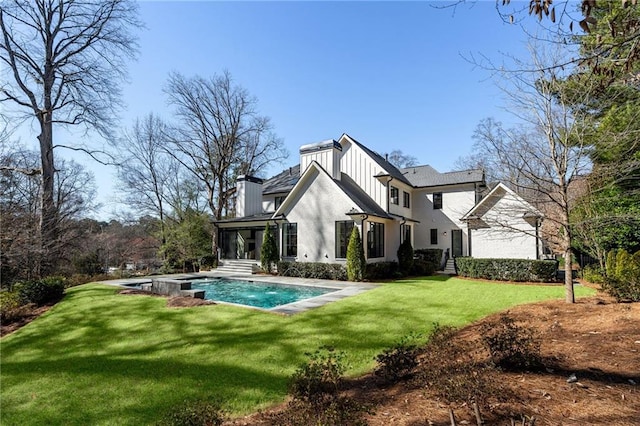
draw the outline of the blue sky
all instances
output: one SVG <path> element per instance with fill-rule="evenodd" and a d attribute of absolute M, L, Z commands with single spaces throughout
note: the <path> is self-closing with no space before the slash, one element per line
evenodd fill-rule
<path fill-rule="evenodd" d="M 275 164 L 269 174 L 298 163 L 298 148 L 304 144 L 338 137 L 346 132 L 375 151 L 383 153 L 398 149 L 441 171 L 452 170 L 457 157 L 470 153 L 473 131 L 481 119 L 490 116 L 505 119 L 503 99 L 487 71 L 475 67 L 463 57 L 484 55 L 500 63 L 505 53 L 526 57 L 526 38 L 520 26 L 504 24 L 498 15 L 493 1 L 479 1 L 461 5 L 454 9 L 440 9 L 446 2 L 145 2 L 140 3 L 141 20 L 147 25 L 139 34 L 140 55 L 137 61 L 130 64 L 128 84 L 124 86 L 123 94 L 127 109 L 121 113 L 121 126 L 130 126 L 136 118 L 153 112 L 170 121 L 171 113 L 162 90 L 170 72 L 176 71 L 188 76 L 199 75 L 207 77 L 228 69 L 236 82 L 258 98 L 258 112 L 271 118 L 276 134 L 283 139 L 291 155 L 283 165 Z M 89 160 L 75 157 L 95 173 L 99 192 L 98 201 L 104 205 L 100 217 L 107 218 L 113 210 L 120 208 L 114 200 L 114 169 L 97 165 Z M 69 152 L 59 151 L 58 156 L 69 156 Z"/>

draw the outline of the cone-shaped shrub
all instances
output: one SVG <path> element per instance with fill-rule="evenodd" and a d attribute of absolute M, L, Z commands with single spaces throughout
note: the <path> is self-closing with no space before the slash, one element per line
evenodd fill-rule
<path fill-rule="evenodd" d="M 261 263 L 262 269 L 271 274 L 273 264 L 279 261 L 278 249 L 275 238 L 272 232 L 268 223 L 267 224 L 264 233 L 263 237 L 263 241 L 261 249 Z"/>
<path fill-rule="evenodd" d="M 364 277 L 366 263 L 363 246 L 358 227 L 354 225 L 347 248 L 347 276 L 349 281 L 362 281 Z"/>

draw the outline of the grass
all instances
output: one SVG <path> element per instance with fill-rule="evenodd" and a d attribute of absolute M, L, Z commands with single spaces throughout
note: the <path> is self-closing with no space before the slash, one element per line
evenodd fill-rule
<path fill-rule="evenodd" d="M 64 300 L 34 322 L 1 340 L 0 401 L 2 425 L 56 424 L 129 425 L 153 424 L 169 409 L 189 400 L 208 398 L 222 399 L 225 409 L 236 416 L 284 400 L 288 379 L 298 366 L 306 360 L 305 352 L 312 352 L 322 345 L 331 345 L 347 353 L 348 375 L 358 375 L 372 369 L 376 355 L 410 332 L 427 332 L 435 322 L 459 326 L 517 304 L 563 297 L 562 286 L 522 286 L 469 281 L 455 278 L 431 277 L 397 281 L 356 296 L 290 317 L 223 305 L 178 309 L 166 308 L 166 299 L 141 296 L 121 296 L 110 286 L 91 284 L 69 289 Z M 576 295 L 581 296 L 594 293 L 588 288 L 576 287 Z"/>

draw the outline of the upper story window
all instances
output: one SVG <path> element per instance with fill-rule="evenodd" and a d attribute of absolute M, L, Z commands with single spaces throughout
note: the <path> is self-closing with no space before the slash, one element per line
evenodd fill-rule
<path fill-rule="evenodd" d="M 410 208 L 410 195 L 408 192 L 404 191 L 403 192 L 403 207 L 408 208 Z"/>
<path fill-rule="evenodd" d="M 439 193 L 434 193 L 433 196 L 433 208 L 436 209 L 442 209 L 443 203 L 443 195 L 440 191 Z"/>
<path fill-rule="evenodd" d="M 347 249 L 350 238 L 354 225 L 354 221 L 335 221 L 335 258 L 346 258 Z"/>
<path fill-rule="evenodd" d="M 369 229 L 367 235 L 367 258 L 377 258 L 384 257 L 384 224 L 375 222 L 369 222 Z"/>
<path fill-rule="evenodd" d="M 280 206 L 286 197 L 287 196 L 276 196 L 275 199 L 275 210 L 277 210 Z"/>
<path fill-rule="evenodd" d="M 390 202 L 393 204 L 398 205 L 399 203 L 399 189 L 393 186 L 391 186 L 390 189 Z"/>
<path fill-rule="evenodd" d="M 297 256 L 297 223 L 284 223 L 283 226 L 283 246 L 284 250 L 282 255 L 288 257 L 293 257 Z"/>

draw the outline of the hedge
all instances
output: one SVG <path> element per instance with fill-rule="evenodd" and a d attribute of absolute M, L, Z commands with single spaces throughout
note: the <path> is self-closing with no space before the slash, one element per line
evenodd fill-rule
<path fill-rule="evenodd" d="M 480 259 L 468 257 L 457 257 L 455 260 L 457 273 L 461 276 L 471 278 L 477 278 L 504 281 L 513 281 L 520 282 L 524 281 L 533 282 L 556 282 L 558 263 L 554 260 L 503 259 Z"/>
<path fill-rule="evenodd" d="M 347 274 L 346 267 L 341 264 L 336 264 L 313 262 L 297 262 L 281 261 L 277 263 L 278 275 L 282 276 L 306 278 L 335 280 L 342 281 L 347 281 Z"/>
<path fill-rule="evenodd" d="M 417 249 L 413 251 L 416 258 L 425 262 L 429 262 L 433 265 L 434 271 L 439 269 L 440 265 L 442 261 L 443 251 L 442 249 Z"/>

